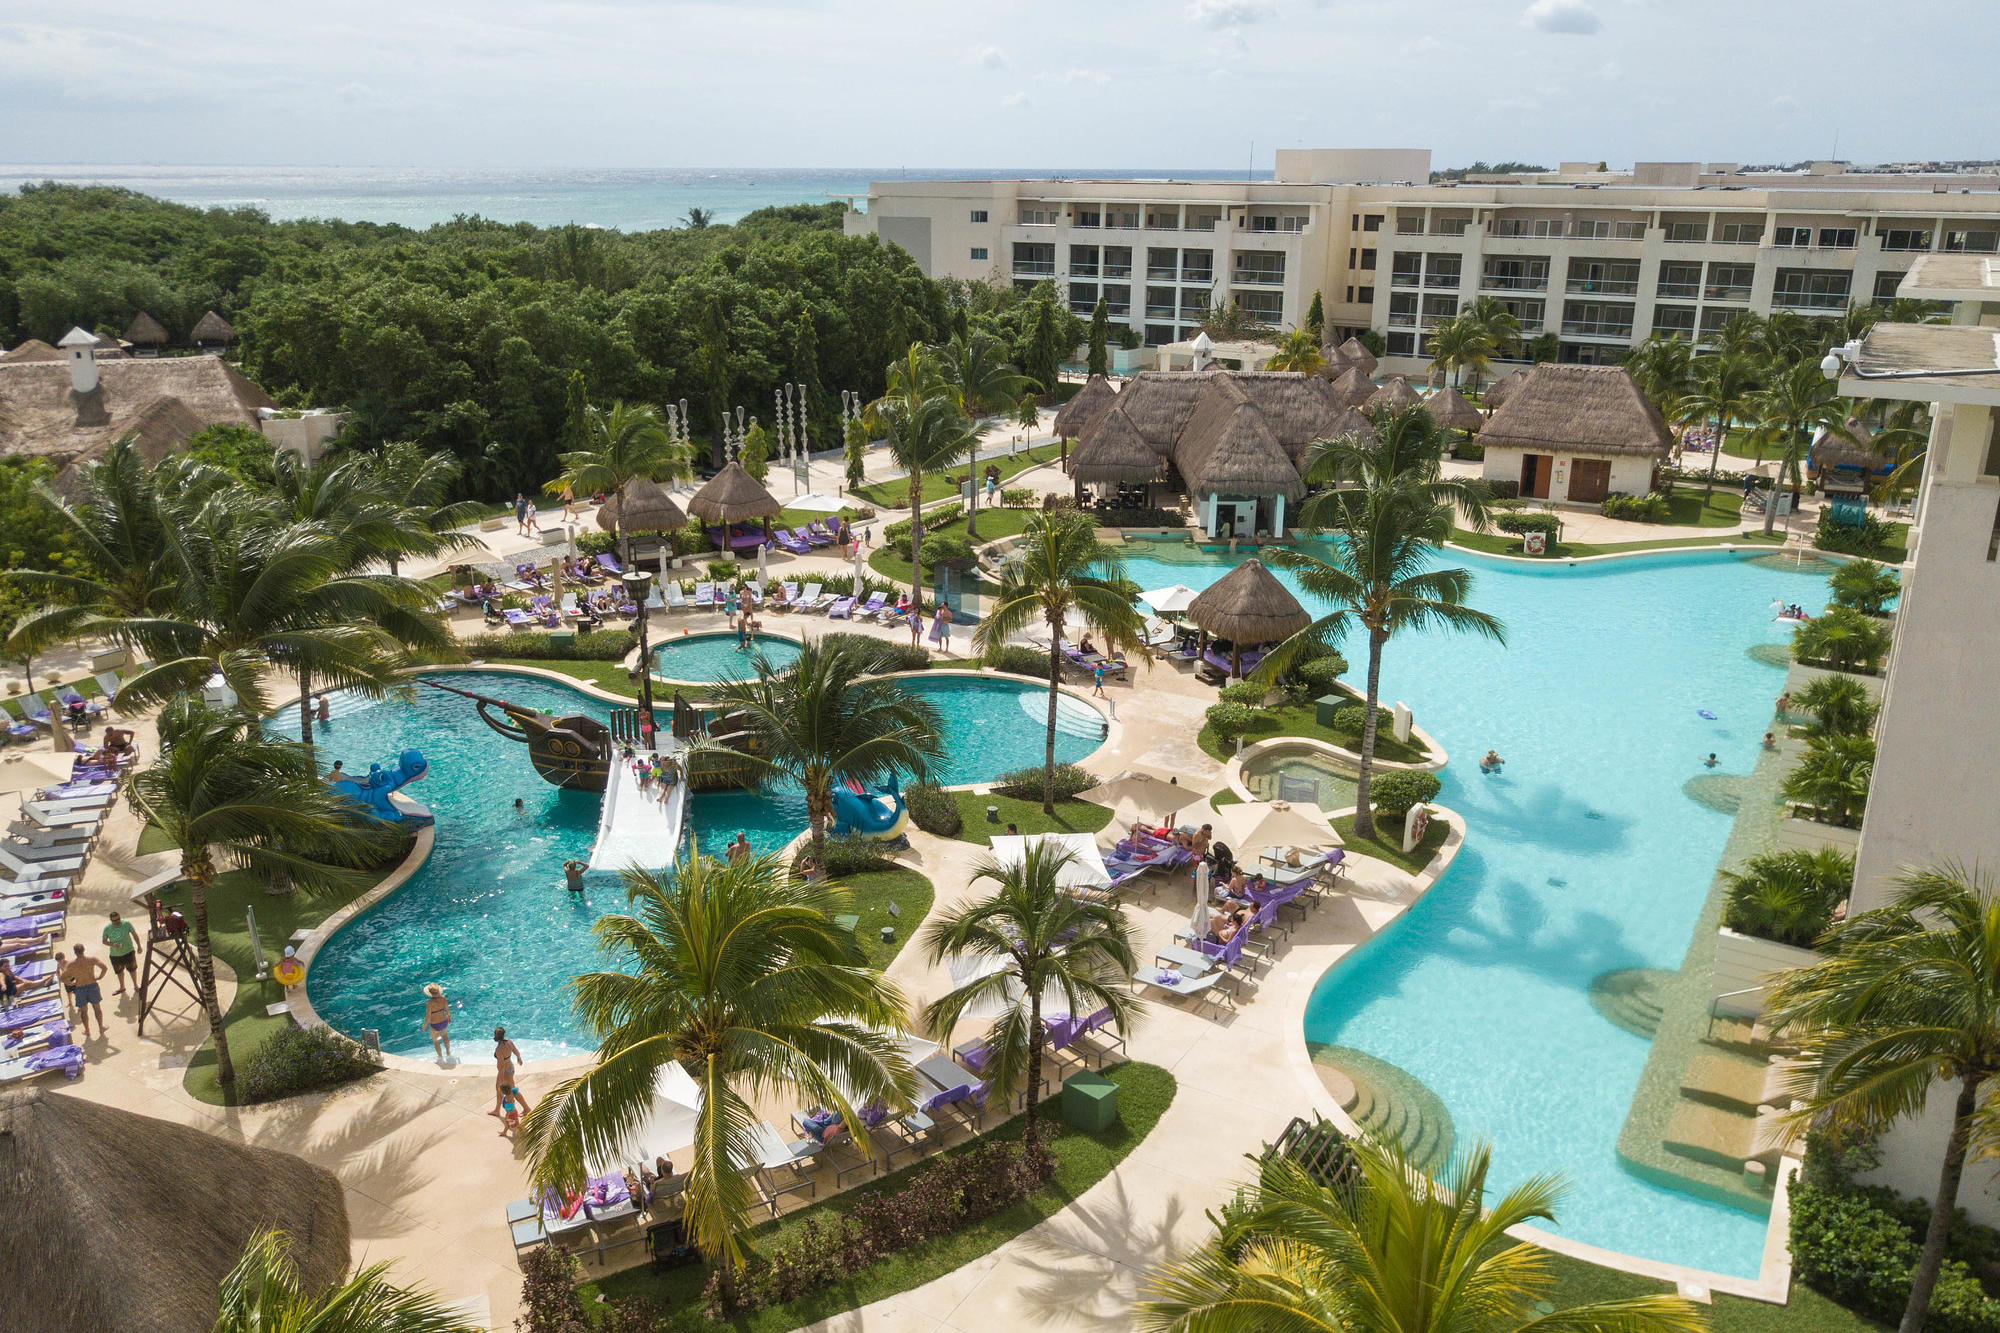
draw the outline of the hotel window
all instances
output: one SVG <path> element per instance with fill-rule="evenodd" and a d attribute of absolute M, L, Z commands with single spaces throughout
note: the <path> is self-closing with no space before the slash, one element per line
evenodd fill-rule
<path fill-rule="evenodd" d="M 1363 231 L 1370 233 L 1378 232 L 1384 219 L 1384 215 L 1371 215 L 1364 215 Z"/>
<path fill-rule="evenodd" d="M 1418 253 L 1410 253 L 1398 252 L 1391 255 L 1392 286 L 1419 286 L 1421 281 L 1422 255 Z"/>
<path fill-rule="evenodd" d="M 1431 233 L 1435 235 L 1456 236 L 1464 235 L 1468 227 L 1470 218 L 1438 218 L 1433 221 Z"/>
<path fill-rule="evenodd" d="M 1996 249 L 1996 241 L 2000 241 L 2000 233 L 1992 229 L 1969 230 L 1965 229 L 1948 229 L 1944 234 L 1942 249 L 1948 252 L 1993 253 Z"/>
<path fill-rule="evenodd" d="M 1444 253 L 1432 253 L 1426 256 L 1425 286 L 1433 288 L 1456 288 L 1460 285 L 1462 260 L 1460 255 Z"/>
<path fill-rule="evenodd" d="M 989 251 L 987 247 L 971 247 L 969 253 L 970 260 L 975 261 L 986 261 L 989 257 Z"/>
<path fill-rule="evenodd" d="M 1053 275 L 1055 271 L 1055 247 L 1051 244 L 1016 242 L 1013 246 L 1013 270 L 1016 274 Z"/>
<path fill-rule="evenodd" d="M 1183 289 L 1180 293 L 1179 319 L 1198 322 L 1204 318 L 1208 311 L 1208 303 L 1206 293 L 1191 289 Z"/>
<path fill-rule="evenodd" d="M 1856 244 L 1857 230 L 1851 227 L 1831 227 L 1818 229 L 1818 245 L 1822 248 L 1854 248 Z"/>
<path fill-rule="evenodd" d="M 1577 293 L 1620 295 L 1637 295 L 1640 263 L 1635 260 L 1603 260 L 1576 258 L 1569 261 L 1566 290 Z"/>
<path fill-rule="evenodd" d="M 1054 210 L 1044 207 L 1031 207 L 1025 206 L 1020 209 L 1019 219 L 1020 225 L 1053 226 L 1056 221 L 1056 214 Z"/>
<path fill-rule="evenodd" d="M 1349 304 L 1353 304 L 1355 300 L 1355 288 L 1351 284 L 1346 287 L 1345 301 Z"/>
<path fill-rule="evenodd" d="M 1232 282 L 1265 285 L 1282 285 L 1285 279 L 1285 254 L 1276 252 L 1236 251 L 1233 258 Z"/>
<path fill-rule="evenodd" d="M 1079 208 L 1072 213 L 1072 225 L 1076 227 L 1097 229 L 1101 224 L 1101 212 L 1094 207 L 1086 209 Z"/>
<path fill-rule="evenodd" d="M 1779 269 L 1776 275 L 1772 304 L 1775 308 L 1840 310 L 1847 307 L 1852 274 L 1842 271 L 1827 271 L 1800 269 Z"/>
<path fill-rule="evenodd" d="M 1139 213 L 1135 210 L 1109 210 L 1105 213 L 1104 226 L 1111 229 L 1136 230 L 1139 224 Z"/>
<path fill-rule="evenodd" d="M 978 224 L 987 223 L 989 219 L 989 210 L 981 209 L 970 210 L 969 219 L 971 223 Z"/>
<path fill-rule="evenodd" d="M 1098 260 L 1099 250 L 1097 246 L 1086 246 L 1072 245 L 1069 249 L 1069 274 L 1073 277 L 1097 277 L 1099 272 Z"/>
<path fill-rule="evenodd" d="M 1181 281 L 1208 284 L 1214 281 L 1213 252 L 1209 250 L 1183 249 L 1181 253 Z"/>
<path fill-rule="evenodd" d="M 1503 297 L 1498 299 L 1500 306 L 1515 318 L 1523 334 L 1532 335 L 1541 333 L 1543 326 L 1545 303 L 1541 300 Z"/>
<path fill-rule="evenodd" d="M 1873 293 L 1873 301 L 1878 304 L 1887 304 L 1897 298 L 1897 289 L 1906 274 L 1900 273 L 1878 273 L 1875 278 Z"/>
<path fill-rule="evenodd" d="M 1107 246 L 1102 249 L 1103 276 L 1107 278 L 1130 278 L 1132 267 L 1132 248 L 1121 246 L 1115 247 Z"/>
<path fill-rule="evenodd" d="M 1222 215 L 1214 209 L 1198 211 L 1191 208 L 1186 213 L 1184 229 L 1190 231 L 1215 231 Z"/>
<path fill-rule="evenodd" d="M 1150 208 L 1146 214 L 1145 224 L 1148 229 L 1165 230 L 1178 230 L 1180 226 L 1179 208 Z"/>
<path fill-rule="evenodd" d="M 1742 316 L 1744 312 L 1724 307 L 1705 307 L 1701 310 L 1700 325 L 1700 338 L 1705 341 L 1715 336 L 1732 320 Z"/>
<path fill-rule="evenodd" d="M 1882 247 L 1885 251 L 1929 251 L 1933 233 L 1931 227 L 1919 228 L 1892 228 L 1881 231 Z"/>
<path fill-rule="evenodd" d="M 1354 247 L 1349 248 L 1348 267 L 1351 269 L 1358 267 L 1358 250 Z"/>
<path fill-rule="evenodd" d="M 1717 241 L 1727 244 L 1758 244 L 1761 240 L 1764 225 L 1760 220 L 1752 222 L 1726 222 L 1719 225 L 1717 235 Z"/>
<path fill-rule="evenodd" d="M 1146 315 L 1155 318 L 1174 318 L 1177 307 L 1176 289 L 1169 287 L 1146 287 Z"/>
<path fill-rule="evenodd" d="M 1541 291 L 1547 288 L 1548 259 L 1538 257 L 1488 257 L 1483 262 L 1481 286 L 1486 289 Z"/>
<path fill-rule="evenodd" d="M 1274 325 L 1281 323 L 1283 316 L 1283 294 L 1275 292 L 1240 292 L 1235 294 L 1235 305 L 1258 322 Z"/>
<path fill-rule="evenodd" d="M 1398 215 L 1396 231 L 1400 235 L 1421 235 L 1424 231 L 1424 219 L 1419 215 Z"/>
<path fill-rule="evenodd" d="M 1645 221 L 1619 221 L 1613 223 L 1613 239 L 1643 240 L 1647 227 Z"/>
<path fill-rule="evenodd" d="M 1274 214 L 1253 214 L 1248 219 L 1248 230 L 1254 233 L 1276 233 L 1279 229 L 1279 217 Z"/>
<path fill-rule="evenodd" d="M 1098 296 L 1098 286 L 1093 283 L 1079 283 L 1071 282 L 1069 290 L 1070 313 L 1087 317 L 1093 313 Z"/>
<path fill-rule="evenodd" d="M 1174 281 L 1178 275 L 1177 252 L 1170 248 L 1152 248 L 1147 251 L 1147 279 L 1154 281 Z"/>
<path fill-rule="evenodd" d="M 1386 352 L 1392 356 L 1413 356 L 1415 352 L 1415 336 L 1411 333 L 1390 332 L 1386 339 Z"/>
<path fill-rule="evenodd" d="M 1675 262 L 1663 262 L 1660 266 L 1656 291 L 1656 295 L 1663 298 L 1697 298 L 1701 289 L 1702 267 L 1699 263 Z"/>
<path fill-rule="evenodd" d="M 1707 223 L 1703 221 L 1670 221 L 1665 224 L 1665 239 L 1670 242 L 1681 243 L 1704 243 L 1707 238 Z"/>
<path fill-rule="evenodd" d="M 1678 339 L 1692 339 L 1696 325 L 1696 310 L 1693 306 L 1659 305 L 1654 309 L 1653 330 L 1655 334 Z"/>
<path fill-rule="evenodd" d="M 1564 305 L 1562 333 L 1573 335 L 1608 337 L 1629 337 L 1631 333 L 1634 307 L 1630 305 L 1570 301 Z"/>
<path fill-rule="evenodd" d="M 1773 246 L 1780 248 L 1808 248 L 1811 244 L 1813 228 L 1807 227 L 1786 226 L 1776 228 L 1773 233 Z"/>
<path fill-rule="evenodd" d="M 1413 293 L 1392 293 L 1389 303 L 1388 324 L 1392 327 L 1414 327 L 1417 321 L 1419 297 Z"/>
<path fill-rule="evenodd" d="M 1372 270 L 1377 267 L 1378 250 L 1371 248 L 1364 248 L 1361 252 L 1359 268 L 1363 270 Z"/>
<path fill-rule="evenodd" d="M 1130 315 L 1131 288 L 1126 285 L 1105 285 L 1101 291 L 1107 305 L 1109 315 L 1116 318 L 1124 318 Z"/>
<path fill-rule="evenodd" d="M 1531 219 L 1512 218 L 1495 220 L 1494 233 L 1498 237 L 1521 238 L 1541 238 L 1560 237 L 1565 234 L 1563 221 L 1559 219 Z"/>
<path fill-rule="evenodd" d="M 1361 304 L 1372 304 L 1374 300 L 1374 288 L 1370 286 L 1362 286 L 1355 289 L 1355 300 Z"/>
<path fill-rule="evenodd" d="M 1170 325 L 1161 325 L 1149 324 L 1144 327 L 1143 336 L 1143 344 L 1149 346 L 1159 346 L 1177 341 L 1174 326 Z"/>
<path fill-rule="evenodd" d="M 1707 277 L 1704 290 L 1704 300 L 1746 300 L 1750 298 L 1755 272 L 1755 265 L 1710 263 L 1707 268 Z"/>
<path fill-rule="evenodd" d="M 1574 224 L 1573 235 L 1580 239 L 1609 239 L 1611 235 L 1611 225 L 1609 221 L 1597 220 L 1580 220 Z"/>
<path fill-rule="evenodd" d="M 1457 314 L 1457 296 L 1446 294 L 1438 295 L 1427 295 L 1423 297 L 1420 320 L 1422 326 L 1428 328 L 1448 320 Z"/>

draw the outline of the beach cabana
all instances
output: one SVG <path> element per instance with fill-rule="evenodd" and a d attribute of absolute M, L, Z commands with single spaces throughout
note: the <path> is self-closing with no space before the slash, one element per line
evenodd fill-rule
<path fill-rule="evenodd" d="M 190 333 L 190 342 L 200 350 L 219 352 L 225 350 L 235 337 L 233 328 L 215 311 L 209 310 L 202 316 Z"/>
<path fill-rule="evenodd" d="M 1447 387 L 1425 396 L 1424 405 L 1441 428 L 1466 432 L 1468 438 L 1483 428 L 1486 418 L 1453 388 Z"/>
<path fill-rule="evenodd" d="M 1609 494 L 1643 495 L 1653 489 L 1659 466 L 1669 455 L 1674 441 L 1657 407 L 1622 367 L 1543 363 L 1532 367 L 1487 421 L 1479 436 L 1485 449 L 1483 475 L 1486 480 L 1518 483 L 1520 497 L 1597 505 Z"/>
<path fill-rule="evenodd" d="M 609 532 L 623 531 L 628 537 L 635 532 L 672 533 L 687 525 L 688 518 L 662 486 L 649 479 L 635 477 L 597 509 L 595 520 L 600 530 Z"/>
<path fill-rule="evenodd" d="M 1062 461 L 1067 467 L 1069 442 L 1077 439 L 1103 418 L 1117 400 L 1118 394 L 1102 375 L 1092 375 L 1075 395 L 1057 411 L 1054 422 L 1055 433 L 1062 442 Z"/>
<path fill-rule="evenodd" d="M 1343 403 L 1349 406 L 1359 407 L 1368 402 L 1377 390 L 1368 373 L 1359 366 L 1351 364 L 1333 383 L 1333 390 Z"/>
<path fill-rule="evenodd" d="M 1120 405 L 1113 401 L 1093 424 L 1089 439 L 1079 445 L 1069 468 L 1078 499 L 1084 486 L 1144 485 L 1148 487 L 1161 480 L 1166 460 L 1150 446 Z"/>
<path fill-rule="evenodd" d="M 753 551 L 770 542 L 770 520 L 782 514 L 783 506 L 736 461 L 732 460 L 696 492 L 687 505 L 688 515 L 714 526 L 707 534 L 719 549 Z M 735 532 L 734 525 L 753 518 L 763 520 L 763 535 Z"/>
<path fill-rule="evenodd" d="M 1261 646 L 1282 641 L 1311 623 L 1311 615 L 1257 558 L 1245 561 L 1195 599 L 1188 608 L 1187 617 L 1208 636 L 1229 643 L 1229 654 L 1226 663 L 1216 656 L 1204 658 L 1219 668 L 1226 666 L 1229 676 L 1238 677 L 1244 675 L 1246 650 L 1252 667 L 1262 656 Z"/>
<path fill-rule="evenodd" d="M 346 1278 L 350 1259 L 350 1232 L 341 1184 L 330 1172 L 291 1155 L 68 1095 L 27 1088 L 0 1095 L 0 1190 L 8 1200 L 7 1228 L 16 1243 L 0 1248 L 0 1280 L 5 1282 L 9 1327 L 44 1329 L 146 1330 L 150 1333 L 208 1333 L 218 1316 L 220 1279 L 235 1265 L 254 1232 L 271 1228 L 286 1234 L 305 1289 L 318 1292 Z"/>
<path fill-rule="evenodd" d="M 1357 338 L 1351 336 L 1341 344 L 1338 350 L 1350 366 L 1360 369 L 1364 377 L 1372 376 L 1378 368 L 1378 360 Z"/>
<path fill-rule="evenodd" d="M 132 355 L 143 357 L 156 357 L 169 339 L 166 329 L 147 312 L 141 311 L 134 315 L 123 335 L 123 341 L 131 345 Z"/>
<path fill-rule="evenodd" d="M 1374 392 L 1364 405 L 1367 411 L 1387 410 L 1400 411 L 1421 404 L 1423 400 L 1416 392 L 1405 376 L 1394 376 Z"/>

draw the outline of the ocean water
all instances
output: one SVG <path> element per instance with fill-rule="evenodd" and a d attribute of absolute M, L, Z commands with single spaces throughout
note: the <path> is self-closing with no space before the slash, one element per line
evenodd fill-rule
<path fill-rule="evenodd" d="M 1242 171 L 1172 171 L 1125 167 L 1055 170 L 1026 168 L 768 168 L 622 169 L 545 171 L 367 167 L 281 167 L 0 164 L 0 194 L 40 181 L 112 185 L 199 207 L 255 207 L 277 220 L 311 218 L 396 224 L 419 229 L 466 215 L 546 226 L 572 223 L 631 231 L 676 227 L 693 206 L 713 211 L 718 223 L 731 223 L 757 208 L 851 197 L 862 208 L 870 182 L 925 179 L 1104 178 L 1245 179 Z"/>
<path fill-rule="evenodd" d="M 1679 968 L 1733 821 L 1683 793 L 1690 776 L 1751 770 L 1785 676 L 1746 655 L 1750 646 L 1786 640 L 1767 609 L 1775 596 L 1820 609 L 1824 579 L 1760 559 L 1715 552 L 1649 556 L 1575 567 L 1499 561 L 1451 553 L 1475 574 L 1470 601 L 1506 623 L 1507 646 L 1441 633 L 1399 634 L 1383 651 L 1382 701 L 1404 701 L 1451 755 L 1439 800 L 1468 819 L 1468 844 L 1426 897 L 1320 979 L 1303 1017 L 1306 1039 L 1356 1048 L 1414 1074 L 1446 1104 L 1461 1146 L 1482 1139 L 1494 1145 L 1490 1190 L 1505 1190 L 1540 1172 L 1558 1172 L 1571 1187 L 1558 1207 L 1555 1231 L 1602 1247 L 1715 1272 L 1754 1277 L 1760 1261 L 1766 1219 L 1646 1182 L 1620 1165 L 1616 1146 L 1650 1043 L 1609 1023 L 1589 1001 L 1592 979 L 1623 968 Z M 1206 588 L 1234 562 L 1179 547 L 1140 548 L 1125 572 L 1144 588 L 1177 582 Z M 1491 747 L 1507 761 L 1501 774 L 1484 775 L 1476 762 Z M 1352 679 L 1360 679 L 1366 646 L 1351 643 Z"/>

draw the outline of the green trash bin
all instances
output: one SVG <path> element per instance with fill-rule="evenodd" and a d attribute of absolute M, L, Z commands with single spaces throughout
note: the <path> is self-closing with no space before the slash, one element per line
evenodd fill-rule
<path fill-rule="evenodd" d="M 1063 1118 L 1068 1125 L 1089 1132 L 1099 1132 L 1109 1128 L 1117 1121 L 1117 1085 L 1102 1074 L 1086 1070 L 1073 1074 L 1064 1081 L 1062 1096 Z"/>

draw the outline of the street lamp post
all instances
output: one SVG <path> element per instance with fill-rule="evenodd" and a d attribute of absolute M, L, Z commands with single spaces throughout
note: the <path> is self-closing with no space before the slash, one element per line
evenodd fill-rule
<path fill-rule="evenodd" d="M 651 680 L 652 675 L 648 639 L 649 612 L 647 605 L 655 575 L 642 570 L 627 570 L 623 580 L 628 593 L 638 605 L 637 621 L 639 644 L 639 715 L 642 742 L 652 745 L 654 731 Z"/>

